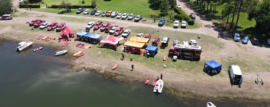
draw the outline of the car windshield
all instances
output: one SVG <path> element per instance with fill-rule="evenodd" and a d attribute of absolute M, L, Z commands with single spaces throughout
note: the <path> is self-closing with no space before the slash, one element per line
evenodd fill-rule
<path fill-rule="evenodd" d="M 248 38 L 249 37 L 245 37 L 244 40 L 247 40 Z"/>
<path fill-rule="evenodd" d="M 145 36 L 145 38 L 149 38 L 149 36 Z"/>
<path fill-rule="evenodd" d="M 88 10 L 84 10 L 84 12 L 90 11 Z"/>
<path fill-rule="evenodd" d="M 87 24 L 89 26 L 92 24 Z"/>
<path fill-rule="evenodd" d="M 52 25 L 49 25 L 49 27 L 52 27 Z"/>
<path fill-rule="evenodd" d="M 235 34 L 235 37 L 240 37 L 240 35 L 239 34 Z"/>
<path fill-rule="evenodd" d="M 182 22 L 182 24 L 186 24 L 186 22 Z"/>
<path fill-rule="evenodd" d="M 173 23 L 176 24 L 178 24 L 178 22 Z"/>
<path fill-rule="evenodd" d="M 116 30 L 116 32 L 120 32 L 120 30 Z"/>
<path fill-rule="evenodd" d="M 56 28 L 61 28 L 63 26 L 59 26 Z"/>
<path fill-rule="evenodd" d="M 129 32 L 123 32 L 123 34 L 127 34 Z"/>
<path fill-rule="evenodd" d="M 97 26 L 99 26 L 99 24 L 94 24 Z"/>
<path fill-rule="evenodd" d="M 108 25 L 105 24 L 101 27 L 106 27 Z"/>

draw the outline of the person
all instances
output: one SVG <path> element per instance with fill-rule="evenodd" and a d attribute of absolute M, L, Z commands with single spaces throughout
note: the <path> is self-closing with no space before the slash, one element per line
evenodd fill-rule
<path fill-rule="evenodd" d="M 132 59 L 131 57 L 130 61 L 134 60 Z"/>
<path fill-rule="evenodd" d="M 163 75 L 161 72 L 160 77 L 162 80 Z"/>
<path fill-rule="evenodd" d="M 30 6 L 30 10 L 31 12 L 31 8 Z"/>
<path fill-rule="evenodd" d="M 157 73 L 157 80 L 159 80 L 159 75 Z"/>
<path fill-rule="evenodd" d="M 124 55 L 125 54 L 121 53 L 122 57 L 121 60 L 125 59 L 124 58 Z"/>
<path fill-rule="evenodd" d="M 156 20 L 154 17 L 154 22 L 155 24 L 155 20 Z"/>
<path fill-rule="evenodd" d="M 133 71 L 134 67 L 133 63 L 131 66 L 132 70 L 130 71 Z"/>

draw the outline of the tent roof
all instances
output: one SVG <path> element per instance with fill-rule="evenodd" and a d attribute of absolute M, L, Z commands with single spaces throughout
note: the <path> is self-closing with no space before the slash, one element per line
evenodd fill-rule
<path fill-rule="evenodd" d="M 130 38 L 130 41 L 143 43 L 147 43 L 149 40 L 149 38 L 140 37 L 134 36 Z"/>
<path fill-rule="evenodd" d="M 88 37 L 90 38 L 92 35 L 92 33 L 87 33 L 81 36 Z"/>
<path fill-rule="evenodd" d="M 216 68 L 221 67 L 221 66 L 222 65 L 217 62 L 213 60 L 212 60 L 208 62 L 205 63 L 212 68 Z"/>
<path fill-rule="evenodd" d="M 107 43 L 115 45 L 121 40 L 126 40 L 122 37 L 115 37 L 108 35 L 109 36 L 105 39 L 100 41 L 100 43 Z"/>
<path fill-rule="evenodd" d="M 151 45 L 147 46 L 148 47 L 144 50 L 155 51 L 158 49 L 156 46 L 152 46 Z"/>
<path fill-rule="evenodd" d="M 86 34 L 87 33 L 81 30 L 80 32 L 76 33 L 76 35 L 80 35 L 81 36 Z"/>
<path fill-rule="evenodd" d="M 102 36 L 98 34 L 94 33 L 96 34 L 92 34 L 91 37 L 92 38 L 97 39 L 101 37 L 102 39 Z"/>
<path fill-rule="evenodd" d="M 128 41 L 123 45 L 133 47 L 141 48 L 146 44 L 137 42 L 130 41 Z"/>
<path fill-rule="evenodd" d="M 74 34 L 72 30 L 66 26 L 62 32 L 61 35 L 66 34 L 64 35 L 69 35 L 69 33 L 73 33 Z"/>

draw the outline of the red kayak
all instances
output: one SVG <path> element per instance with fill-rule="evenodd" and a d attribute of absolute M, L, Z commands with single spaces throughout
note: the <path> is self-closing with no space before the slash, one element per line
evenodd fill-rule
<path fill-rule="evenodd" d="M 156 84 L 157 80 L 154 80 L 153 85 L 152 83 L 153 88 Z"/>
<path fill-rule="evenodd" d="M 39 47 L 37 48 L 36 48 L 32 51 L 36 51 L 35 52 L 43 49 L 43 47 Z"/>
<path fill-rule="evenodd" d="M 151 79 L 152 78 L 148 78 L 145 82 L 145 85 L 149 83 Z"/>
<path fill-rule="evenodd" d="M 166 56 L 164 56 L 163 59 L 164 62 L 166 60 Z"/>

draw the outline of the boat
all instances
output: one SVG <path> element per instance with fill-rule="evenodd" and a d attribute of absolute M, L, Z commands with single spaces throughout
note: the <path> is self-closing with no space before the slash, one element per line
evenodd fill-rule
<path fill-rule="evenodd" d="M 81 51 L 77 51 L 79 52 L 73 53 L 73 57 L 74 56 L 77 58 L 84 55 L 85 54 Z"/>
<path fill-rule="evenodd" d="M 145 81 L 145 85 L 149 83 L 151 80 L 151 78 L 149 78 Z"/>
<path fill-rule="evenodd" d="M 43 47 L 39 47 L 32 50 L 35 52 L 43 49 Z"/>
<path fill-rule="evenodd" d="M 163 59 L 164 62 L 166 60 L 166 56 L 164 56 Z"/>
<path fill-rule="evenodd" d="M 157 80 L 154 80 L 152 86 L 154 87 L 156 83 Z"/>
<path fill-rule="evenodd" d="M 62 55 L 67 53 L 68 50 L 60 50 L 62 51 L 57 51 L 53 54 L 56 56 Z"/>
<path fill-rule="evenodd" d="M 112 67 L 112 70 L 116 69 L 118 67 L 118 63 L 117 65 L 116 63 L 114 67 Z"/>
<path fill-rule="evenodd" d="M 18 51 L 22 51 L 30 47 L 31 47 L 33 42 L 28 42 L 22 41 L 24 42 L 20 42 L 18 47 L 15 49 Z"/>
<path fill-rule="evenodd" d="M 154 88 L 153 91 L 154 92 L 162 93 L 162 91 L 164 84 L 163 80 L 158 80 L 156 83 Z"/>
<path fill-rule="evenodd" d="M 206 107 L 217 107 L 211 102 L 207 102 L 206 105 Z"/>

